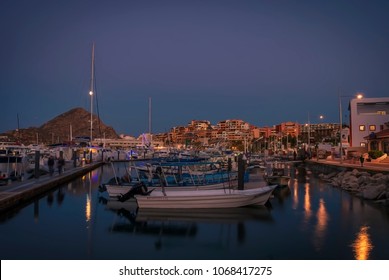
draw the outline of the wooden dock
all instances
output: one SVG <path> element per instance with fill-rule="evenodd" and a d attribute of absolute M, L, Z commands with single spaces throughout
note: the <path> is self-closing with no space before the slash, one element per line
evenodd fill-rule
<path fill-rule="evenodd" d="M 55 175 L 51 176 L 47 174 L 33 179 L 20 181 L 16 181 L 4 186 L 0 186 L 0 213 L 4 212 L 10 209 L 28 204 L 33 199 L 42 195 L 50 190 L 77 178 L 104 164 L 103 162 L 97 162 L 78 167 L 73 167 L 70 165 L 66 165 L 65 171 L 61 174 L 56 173 Z"/>

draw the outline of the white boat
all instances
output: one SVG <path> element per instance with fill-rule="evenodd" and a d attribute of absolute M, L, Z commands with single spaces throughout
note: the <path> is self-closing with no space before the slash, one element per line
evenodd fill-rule
<path fill-rule="evenodd" d="M 276 185 L 267 186 L 250 189 L 239 190 L 237 189 L 221 189 L 184 191 L 172 191 L 168 188 L 164 188 L 164 191 L 155 190 L 148 195 L 134 195 L 139 208 L 187 208 L 191 209 L 196 208 L 228 208 L 241 207 L 255 205 L 264 205 L 269 199 L 273 191 L 276 187 Z"/>
<path fill-rule="evenodd" d="M 172 191 L 194 191 L 199 189 L 204 190 L 218 189 L 229 188 L 237 186 L 237 180 L 232 181 L 232 180 L 228 182 L 227 182 L 212 184 L 192 186 L 172 186 L 164 187 Z M 126 185 L 112 184 L 105 184 L 105 190 L 111 198 L 115 198 L 123 196 L 129 192 L 134 186 L 133 184 Z M 157 191 L 161 191 L 163 187 L 157 186 L 155 187 L 148 187 L 146 191 L 149 190 Z"/>
<path fill-rule="evenodd" d="M 200 189 L 204 190 L 213 189 L 233 188 L 238 186 L 238 179 L 237 172 L 230 172 L 222 170 L 210 170 L 190 169 L 190 167 L 197 167 L 210 165 L 210 163 L 196 162 L 190 162 L 184 163 L 177 162 L 173 163 L 160 163 L 157 165 L 145 165 L 144 170 L 137 166 L 132 166 L 128 172 L 123 177 L 114 177 L 108 182 L 102 185 L 101 191 L 106 191 L 111 198 L 116 197 L 121 197 L 130 192 L 136 186 L 143 183 L 146 193 L 148 190 L 161 190 L 162 186 L 174 191 L 191 191 Z M 248 181 L 248 173 L 246 179 Z"/>

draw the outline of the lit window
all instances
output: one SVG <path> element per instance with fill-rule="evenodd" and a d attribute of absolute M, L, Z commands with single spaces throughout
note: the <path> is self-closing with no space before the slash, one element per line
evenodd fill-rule
<path fill-rule="evenodd" d="M 365 131 L 365 125 L 360 125 L 359 127 L 359 131 Z"/>
<path fill-rule="evenodd" d="M 376 130 L 376 126 L 374 125 L 369 125 L 369 130 L 371 131 L 375 131 Z"/>

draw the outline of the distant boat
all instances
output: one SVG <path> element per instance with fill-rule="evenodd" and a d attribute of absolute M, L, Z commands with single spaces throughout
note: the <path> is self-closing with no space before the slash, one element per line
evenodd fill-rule
<path fill-rule="evenodd" d="M 265 178 L 266 182 L 271 185 L 274 184 L 280 187 L 284 187 L 288 186 L 290 179 L 290 177 L 288 176 L 269 176 Z"/>
<path fill-rule="evenodd" d="M 248 206 L 263 205 L 268 201 L 275 188 L 278 187 L 275 185 L 242 190 L 232 189 L 220 189 L 204 190 L 182 191 L 172 191 L 167 188 L 163 191 L 154 191 L 147 195 L 135 195 L 135 198 L 140 209 L 145 208 L 191 209 L 200 208 L 231 208 Z"/>
<path fill-rule="evenodd" d="M 0 185 L 4 185 L 8 183 L 9 180 L 15 180 L 20 179 L 26 168 L 27 163 L 26 162 L 26 154 L 28 150 L 26 146 L 14 144 L 5 143 L 1 142 L 0 145 Z"/>
<path fill-rule="evenodd" d="M 266 182 L 270 185 L 277 185 L 280 187 L 284 187 L 288 186 L 289 182 L 291 177 L 285 174 L 285 172 L 283 168 L 278 168 L 270 166 L 267 169 L 265 175 L 264 173 L 264 178 Z"/>
<path fill-rule="evenodd" d="M 23 146 L 17 145 L 1 145 L 0 148 L 0 163 L 21 163 L 23 159 L 25 156 L 27 148 Z"/>

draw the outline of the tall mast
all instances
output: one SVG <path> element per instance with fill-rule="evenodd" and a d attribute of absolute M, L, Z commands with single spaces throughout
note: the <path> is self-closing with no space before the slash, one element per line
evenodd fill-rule
<path fill-rule="evenodd" d="M 92 145 L 93 129 L 93 103 L 94 85 L 94 49 L 95 45 L 93 41 L 92 49 L 91 68 L 91 76 L 90 91 L 89 93 L 91 98 L 90 103 L 91 107 L 90 108 L 90 145 Z"/>
<path fill-rule="evenodd" d="M 149 135 L 150 147 L 152 147 L 152 121 L 151 123 L 152 118 L 151 105 L 151 97 L 149 97 Z"/>

